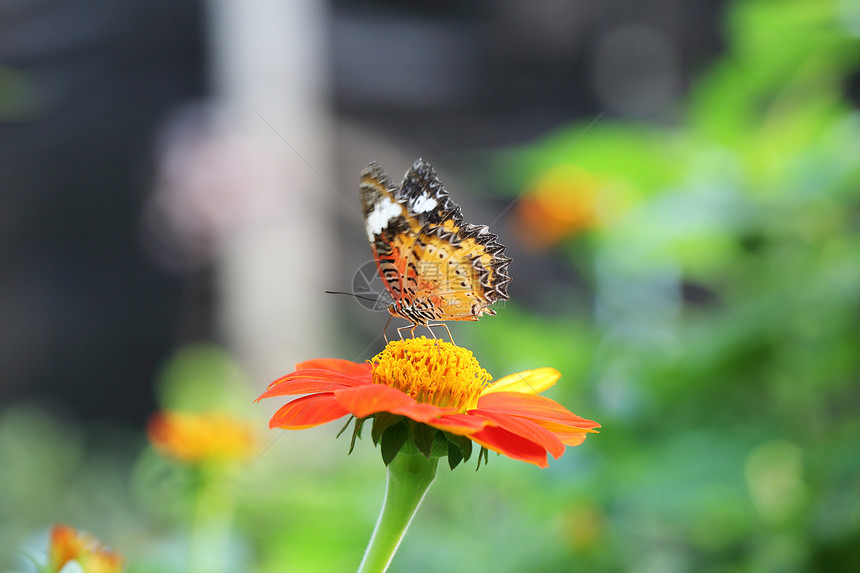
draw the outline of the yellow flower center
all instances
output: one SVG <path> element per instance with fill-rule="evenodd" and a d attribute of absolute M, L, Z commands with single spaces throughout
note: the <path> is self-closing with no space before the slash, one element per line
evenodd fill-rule
<path fill-rule="evenodd" d="M 481 367 L 470 351 L 447 342 L 422 337 L 389 342 L 385 349 L 369 361 L 374 365 L 372 382 L 393 387 L 409 395 L 419 402 L 429 403 L 441 407 L 452 407 L 461 412 L 474 407 L 482 390 L 493 377 Z"/>

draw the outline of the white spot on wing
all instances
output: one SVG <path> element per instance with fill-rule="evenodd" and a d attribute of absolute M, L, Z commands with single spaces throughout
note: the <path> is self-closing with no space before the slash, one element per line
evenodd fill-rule
<path fill-rule="evenodd" d="M 424 194 L 415 199 L 413 206 L 413 210 L 416 214 L 420 214 L 425 213 L 435 208 L 438 203 L 436 199 L 425 194 Z"/>
<path fill-rule="evenodd" d="M 401 215 L 402 211 L 402 206 L 392 201 L 388 197 L 384 197 L 374 205 L 373 209 L 368 215 L 365 222 L 367 235 L 370 241 L 374 240 L 375 235 L 380 234 L 383 229 L 387 226 L 390 220 Z"/>

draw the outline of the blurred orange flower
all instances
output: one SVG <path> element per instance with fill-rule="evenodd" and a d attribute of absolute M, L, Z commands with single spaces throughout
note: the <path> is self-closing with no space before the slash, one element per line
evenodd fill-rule
<path fill-rule="evenodd" d="M 56 525 L 50 533 L 49 558 L 48 567 L 45 573 L 59 573 L 67 563 L 74 561 L 79 564 L 84 573 L 118 573 L 122 571 L 123 565 L 122 557 L 104 547 L 98 539 L 67 525 Z"/>
<path fill-rule="evenodd" d="M 275 381 L 258 399 L 289 395 L 307 394 L 287 403 L 270 420 L 271 428 L 300 429 L 313 427 L 350 414 L 361 422 L 374 416 L 374 435 L 382 433 L 376 424 L 381 423 L 386 430 L 404 426 L 394 434 L 395 453 L 409 440 L 426 455 L 439 430 L 447 441 L 449 464 L 456 465 L 461 454 L 468 459 L 469 446 L 463 451 L 464 438 L 496 452 L 543 467 L 547 466 L 547 451 L 558 459 L 567 447 L 578 445 L 600 425 L 575 415 L 558 403 L 538 394 L 556 382 L 561 373 L 551 368 L 541 368 L 510 375 L 490 384 L 491 377 L 478 363 L 470 351 L 446 342 L 423 338 L 391 341 L 383 351 L 366 364 L 337 359 L 318 359 L 297 364 L 296 371 Z M 383 458 L 386 447 L 383 435 Z"/>
<path fill-rule="evenodd" d="M 171 411 L 162 411 L 155 414 L 150 420 L 148 427 L 149 438 L 154 447 L 163 454 L 183 462 L 236 461 L 249 458 L 255 451 L 256 439 L 252 428 L 246 422 L 219 412 L 210 412 L 201 414 L 183 413 Z"/>
<path fill-rule="evenodd" d="M 604 539 L 606 534 L 606 516 L 604 510 L 598 505 L 590 501 L 584 501 L 576 503 L 564 511 L 562 519 L 565 540 L 569 543 L 572 548 L 578 551 L 583 551 L 596 548 Z"/>
<path fill-rule="evenodd" d="M 604 186 L 604 182 L 597 176 L 582 169 L 571 166 L 561 166 L 546 172 L 536 183 L 533 189 L 526 194 L 517 204 L 514 214 L 514 227 L 522 242 L 526 245 L 536 249 L 545 249 L 553 246 L 568 237 L 595 227 L 599 224 L 598 207 L 598 197 Z"/>

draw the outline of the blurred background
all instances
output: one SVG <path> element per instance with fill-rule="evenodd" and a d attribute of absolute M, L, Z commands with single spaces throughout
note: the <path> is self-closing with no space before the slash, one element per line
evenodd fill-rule
<path fill-rule="evenodd" d="M 512 256 L 510 302 L 477 323 L 450 325 L 454 336 L 497 378 L 520 369 L 552 365 L 564 374 L 549 396 L 604 428 L 544 471 L 497 456 L 477 475 L 466 466 L 439 476 L 392 566 L 392 571 L 860 571 L 860 2 L 853 0 L 607 1 L 459 2 L 36 0 L 0 6 L 0 571 L 32 571 L 26 556 L 43 556 L 50 526 L 61 521 L 91 532 L 127 558 L 127 572 L 323 572 L 355 569 L 372 529 L 385 487 L 381 459 L 367 439 L 347 459 L 348 439 L 334 440 L 339 424 L 301 432 L 266 431 L 266 420 L 280 404 L 251 404 L 269 382 L 311 356 L 367 360 L 382 348 L 386 314 L 322 291 L 355 289 L 357 272 L 370 260 L 358 203 L 358 172 L 373 159 L 397 181 L 418 156 L 431 162 L 470 223 L 489 224 Z M 243 455 L 224 453 L 201 437 L 200 456 L 180 456 L 146 438 L 147 421 L 159 410 L 226 415 L 256 438 Z"/>

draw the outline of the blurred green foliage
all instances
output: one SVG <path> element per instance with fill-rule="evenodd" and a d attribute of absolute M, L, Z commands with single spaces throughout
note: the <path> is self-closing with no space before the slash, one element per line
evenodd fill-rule
<path fill-rule="evenodd" d="M 599 224 L 573 233 L 554 249 L 575 281 L 547 283 L 536 305 L 512 305 L 462 334 L 481 361 L 496 377 L 535 366 L 555 366 L 565 375 L 550 395 L 581 415 L 601 421 L 604 429 L 543 471 L 495 456 L 477 476 L 467 468 L 441 473 L 393 564 L 392 571 L 562 572 L 567 571 L 860 571 L 860 140 L 860 114 L 845 89 L 860 67 L 860 9 L 851 0 L 755 0 L 732 3 L 725 17 L 729 51 L 696 81 L 674 127 L 605 120 L 566 128 L 533 145 L 500 154 L 495 173 L 513 198 L 549 169 L 565 164 L 594 174 L 602 181 Z M 273 442 L 278 434 L 265 431 L 265 406 L 249 404 L 255 393 L 225 353 L 199 347 L 180 353 L 166 370 L 160 384 L 163 407 L 192 410 L 221 407 L 258 422 L 267 449 L 249 464 L 212 474 L 164 460 L 138 437 L 114 428 L 83 429 L 34 408 L 20 406 L 0 412 L 0 570 L 12 569 L 16 550 L 37 554 L 50 524 L 64 521 L 91 531 L 128 558 L 128 573 L 190 572 L 188 547 L 197 543 L 223 571 L 313 572 L 354 570 L 360 559 L 382 499 L 385 474 L 376 451 L 363 443 L 346 459 L 347 441 L 333 441 L 337 427 L 322 427 Z M 222 522 L 223 530 L 200 533 L 201 520 Z"/>
<path fill-rule="evenodd" d="M 509 191 L 517 194 L 547 170 L 565 162 L 603 177 L 607 182 L 599 192 L 610 196 L 594 228 L 573 233 L 557 247 L 580 280 L 562 295 L 580 303 L 570 316 L 544 316 L 522 323 L 510 310 L 481 330 L 491 347 L 557 352 L 568 381 L 565 404 L 604 423 L 603 434 L 587 443 L 602 456 L 594 480 L 569 497 L 590 499 L 604 530 L 591 547 L 573 548 L 568 561 L 587 570 L 734 571 L 851 571 L 860 569 L 860 421 L 856 415 L 860 394 L 860 115 L 844 91 L 860 67 L 857 9 L 846 2 L 741 2 L 732 4 L 726 19 L 731 50 L 694 85 L 678 126 L 668 128 L 615 122 L 573 126 L 529 148 L 506 153 L 499 163 L 500 182 L 514 182 Z M 595 404 L 582 412 L 576 404 Z"/>

